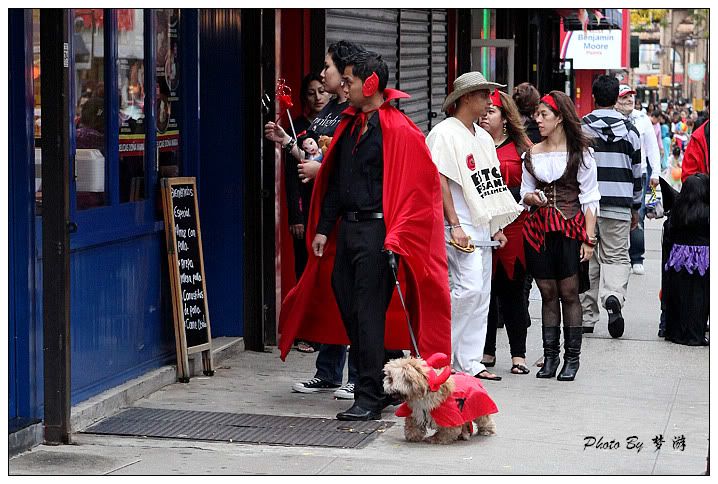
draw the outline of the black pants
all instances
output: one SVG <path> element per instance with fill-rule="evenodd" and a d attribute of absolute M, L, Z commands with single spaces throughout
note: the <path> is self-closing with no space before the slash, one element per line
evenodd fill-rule
<path fill-rule="evenodd" d="M 332 285 L 335 296 L 351 345 L 351 351 L 356 352 L 358 360 L 359 379 L 355 387 L 354 399 L 356 404 L 371 410 L 381 410 L 383 406 L 383 366 L 390 357 L 399 356 L 397 352 L 391 353 L 385 352 L 384 345 L 385 322 L 386 314 L 394 288 L 394 281 L 386 254 L 382 252 L 386 231 L 384 221 L 380 219 L 357 222 L 342 221 L 338 230 L 336 257 L 332 275 Z"/>
<path fill-rule="evenodd" d="M 510 346 L 511 356 L 525 358 L 527 331 L 527 298 L 524 290 L 526 275 L 525 270 L 517 263 L 514 269 L 514 279 L 510 281 L 502 265 L 498 265 L 491 285 L 491 299 L 488 316 L 486 340 L 484 350 L 484 354 L 495 356 L 496 352 L 496 331 L 498 318 L 501 311 Z"/>
<path fill-rule="evenodd" d="M 306 246 L 306 242 L 304 238 L 300 239 L 292 236 L 294 252 L 295 269 L 295 273 L 297 281 L 299 280 L 306 266 L 308 259 L 307 249 Z"/>

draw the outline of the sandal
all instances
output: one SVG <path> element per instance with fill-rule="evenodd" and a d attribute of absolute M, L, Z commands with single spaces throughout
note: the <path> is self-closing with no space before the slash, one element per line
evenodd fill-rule
<path fill-rule="evenodd" d="M 511 368 L 511 372 L 512 374 L 521 375 L 525 375 L 530 373 L 530 371 L 526 365 L 524 364 L 513 364 Z M 514 370 L 518 370 L 519 371 L 514 371 Z"/>
<path fill-rule="evenodd" d="M 308 343 L 304 341 L 301 341 L 297 343 L 297 351 L 304 353 L 312 353 L 315 351 L 313 347 Z"/>
<path fill-rule="evenodd" d="M 482 359 L 481 363 L 486 367 L 494 367 L 496 363 L 496 357 L 493 357 L 495 358 L 491 361 L 483 361 Z"/>
<path fill-rule="evenodd" d="M 501 381 L 503 377 L 496 375 L 490 376 L 488 376 L 492 374 L 486 370 L 484 370 L 475 375 L 476 378 L 494 381 Z"/>

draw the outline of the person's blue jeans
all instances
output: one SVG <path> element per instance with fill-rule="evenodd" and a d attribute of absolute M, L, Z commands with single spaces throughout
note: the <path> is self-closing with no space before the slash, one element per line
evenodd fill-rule
<path fill-rule="evenodd" d="M 341 385 L 343 380 L 343 372 L 348 348 L 344 345 L 334 345 L 322 344 L 317 355 L 315 377 L 336 385 Z M 356 383 L 358 379 L 358 367 L 354 353 L 356 352 L 349 351 L 348 383 Z"/>
<path fill-rule="evenodd" d="M 643 264 L 644 260 L 645 247 L 644 226 L 645 212 L 646 214 L 645 198 L 648 188 L 651 172 L 652 172 L 650 164 L 647 167 L 647 173 L 642 176 L 642 182 L 643 186 L 641 207 L 639 211 L 639 222 L 637 227 L 630 232 L 630 241 L 629 254 L 631 265 L 638 264 Z"/>

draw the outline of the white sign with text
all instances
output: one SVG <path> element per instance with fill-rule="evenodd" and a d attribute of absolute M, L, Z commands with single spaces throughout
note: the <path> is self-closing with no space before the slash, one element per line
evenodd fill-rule
<path fill-rule="evenodd" d="M 573 59 L 573 69 L 621 69 L 622 30 L 590 30 L 585 33 L 581 31 L 571 31 L 566 34 L 562 50 L 564 59 Z"/>

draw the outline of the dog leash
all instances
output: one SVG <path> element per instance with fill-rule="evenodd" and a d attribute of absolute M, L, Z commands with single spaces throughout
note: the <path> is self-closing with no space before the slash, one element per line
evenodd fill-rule
<path fill-rule="evenodd" d="M 396 258 L 393 252 L 389 250 L 384 250 L 388 257 L 389 264 L 395 279 L 395 283 L 406 318 L 410 336 L 413 347 L 417 358 L 421 358 L 411 323 L 410 318 L 399 283 L 397 271 L 398 271 Z"/>

